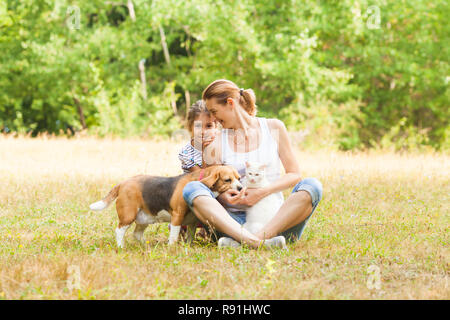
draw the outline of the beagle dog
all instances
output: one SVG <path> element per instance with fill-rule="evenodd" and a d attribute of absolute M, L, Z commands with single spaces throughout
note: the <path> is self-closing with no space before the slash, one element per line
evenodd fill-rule
<path fill-rule="evenodd" d="M 188 242 L 192 240 L 198 220 L 190 210 L 182 195 L 182 190 L 189 181 L 200 181 L 215 193 L 222 193 L 230 189 L 240 191 L 243 187 L 239 181 L 240 176 L 233 167 L 222 165 L 215 165 L 203 169 L 173 177 L 167 177 L 140 175 L 130 178 L 113 187 L 103 199 L 90 205 L 90 210 L 99 211 L 105 209 L 117 198 L 116 205 L 119 220 L 119 224 L 115 231 L 118 248 L 123 248 L 125 233 L 132 223 L 136 223 L 134 234 L 136 240 L 143 242 L 143 232 L 149 224 L 161 222 L 170 222 L 169 245 L 177 242 L 182 224 L 188 226 Z"/>

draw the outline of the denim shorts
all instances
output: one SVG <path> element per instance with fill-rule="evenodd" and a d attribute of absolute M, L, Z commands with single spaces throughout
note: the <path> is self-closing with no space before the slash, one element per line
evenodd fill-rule
<path fill-rule="evenodd" d="M 297 192 L 302 190 L 307 192 L 310 194 L 312 201 L 312 211 L 308 217 L 301 223 L 281 233 L 286 239 L 286 240 L 291 242 L 299 240 L 309 219 L 314 212 L 322 197 L 322 184 L 317 178 L 305 178 L 294 187 L 291 193 Z M 204 184 L 198 181 L 194 181 L 187 183 L 183 190 L 183 197 L 187 204 L 192 208 L 194 199 L 199 196 L 205 196 L 214 197 L 213 192 Z M 240 212 L 228 212 L 229 215 L 241 225 L 245 223 L 246 219 L 245 210 Z M 226 235 L 216 231 L 216 237 L 226 236 Z"/>

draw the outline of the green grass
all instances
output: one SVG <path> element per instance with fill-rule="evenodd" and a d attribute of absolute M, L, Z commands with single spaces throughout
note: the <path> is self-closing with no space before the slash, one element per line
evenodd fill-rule
<path fill-rule="evenodd" d="M 138 244 L 131 235 L 133 227 L 127 232 L 125 249 L 116 249 L 114 230 L 118 224 L 114 205 L 102 212 L 89 212 L 88 205 L 104 196 L 112 185 L 127 177 L 140 173 L 174 175 L 180 172 L 176 157 L 178 145 L 174 143 L 124 140 L 66 139 L 43 140 L 0 138 L 0 287 L 0 299 L 449 299 L 449 203 L 450 185 L 448 156 L 441 154 L 418 154 L 398 155 L 389 153 L 351 154 L 321 151 L 308 153 L 296 151 L 305 176 L 314 176 L 323 182 L 324 196 L 299 242 L 288 245 L 289 250 L 218 249 L 216 244 L 198 240 L 191 246 L 182 243 L 169 247 L 167 224 L 153 225 L 145 231 L 146 245 Z M 380 269 L 380 289 L 368 289 L 369 275 L 368 268 L 373 265 Z M 80 288 L 69 289 L 68 280 L 75 278 L 71 268 L 80 270 Z"/>

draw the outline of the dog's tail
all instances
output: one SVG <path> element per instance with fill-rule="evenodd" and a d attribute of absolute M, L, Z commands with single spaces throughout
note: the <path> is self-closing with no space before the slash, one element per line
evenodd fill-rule
<path fill-rule="evenodd" d="M 106 196 L 101 200 L 94 203 L 90 204 L 89 208 L 94 211 L 100 211 L 105 209 L 117 198 L 119 191 L 120 187 L 120 183 L 119 185 L 114 186 Z"/>

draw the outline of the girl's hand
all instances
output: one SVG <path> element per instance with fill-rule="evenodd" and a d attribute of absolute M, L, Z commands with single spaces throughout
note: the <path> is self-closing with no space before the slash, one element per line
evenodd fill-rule
<path fill-rule="evenodd" d="M 210 139 L 212 138 L 210 138 L 206 140 L 203 140 L 203 148 L 205 148 L 209 145 L 214 141 L 214 138 Z"/>
<path fill-rule="evenodd" d="M 203 148 L 204 148 L 211 144 L 214 140 L 217 134 L 216 130 L 215 129 L 209 130 L 207 130 L 203 135 Z"/>

